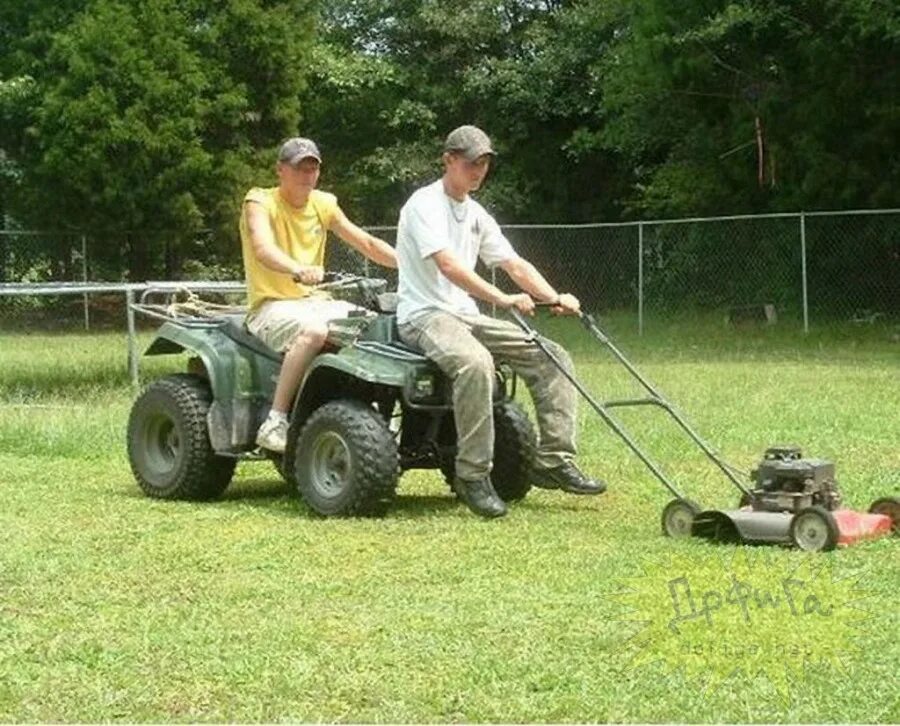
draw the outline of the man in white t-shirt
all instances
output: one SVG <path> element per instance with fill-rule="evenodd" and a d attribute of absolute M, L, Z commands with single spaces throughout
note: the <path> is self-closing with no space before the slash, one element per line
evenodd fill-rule
<path fill-rule="evenodd" d="M 553 303 L 555 312 L 573 314 L 581 309 L 576 297 L 558 293 L 530 263 L 518 256 L 490 214 L 468 194 L 480 188 L 495 152 L 487 135 L 475 126 L 462 126 L 449 133 L 444 146 L 442 179 L 417 190 L 401 209 L 397 241 L 399 277 L 398 325 L 402 340 L 421 349 L 453 381 L 453 402 L 458 441 L 454 488 L 473 512 L 489 518 L 505 515 L 507 508 L 496 492 L 490 479 L 494 445 L 492 394 L 495 377 L 494 360 L 508 362 L 526 383 L 535 403 L 540 434 L 533 485 L 578 494 L 600 494 L 607 488 L 604 482 L 588 478 L 575 466 L 576 390 L 531 339 L 512 323 L 481 315 L 473 298 L 528 314 L 534 311 L 534 299 Z M 473 271 L 479 258 L 489 267 L 500 266 L 524 292 L 507 295 Z M 547 341 L 554 355 L 572 372 L 570 355 L 557 344 Z"/>

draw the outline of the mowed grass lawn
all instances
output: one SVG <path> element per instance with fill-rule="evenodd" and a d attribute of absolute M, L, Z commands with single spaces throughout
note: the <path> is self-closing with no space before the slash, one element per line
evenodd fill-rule
<path fill-rule="evenodd" d="M 900 542 L 890 538 L 819 556 L 766 547 L 772 572 L 783 572 L 812 556 L 860 579 L 868 621 L 844 670 L 812 662 L 783 699 L 764 675 L 734 675 L 712 693 L 663 662 L 635 667 L 629 659 L 623 610 L 613 596 L 648 564 L 659 566 L 673 553 L 695 562 L 732 548 L 661 537 L 658 517 L 670 496 L 585 405 L 580 408 L 581 465 L 611 482 L 608 494 L 593 499 L 534 491 L 501 521 L 482 522 L 454 501 L 436 472 L 404 474 L 396 504 L 385 519 L 320 519 L 289 494 L 270 463 L 243 464 L 222 500 L 204 504 L 150 501 L 135 486 L 125 455 L 124 434 L 133 393 L 126 379 L 124 333 L 0 336 L 0 721 L 307 721 L 398 722 L 658 721 L 899 722 Z M 877 496 L 900 494 L 900 348 L 890 328 L 814 330 L 806 339 L 781 329 L 738 331 L 675 321 L 650 327 L 639 339 L 628 321 L 611 319 L 613 338 L 726 458 L 748 471 L 770 444 L 795 441 L 810 455 L 834 460 L 846 500 L 863 509 Z M 737 494 L 661 413 L 642 408 L 621 413 L 626 425 L 691 497 L 708 506 L 732 506 Z M 574 324 L 550 322 L 548 330 L 573 351 L 581 376 L 602 399 L 634 392 L 622 369 Z M 810 644 L 826 642 L 834 628 L 826 618 L 793 618 L 782 609 L 754 620 L 755 637 L 776 641 L 784 630 L 807 629 Z M 144 379 L 183 367 L 183 359 L 149 360 Z M 720 621 L 723 639 L 740 637 L 742 624 L 736 616 Z"/>

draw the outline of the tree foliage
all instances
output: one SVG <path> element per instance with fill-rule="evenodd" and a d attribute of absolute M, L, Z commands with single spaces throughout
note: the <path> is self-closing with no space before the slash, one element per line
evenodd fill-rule
<path fill-rule="evenodd" d="M 896 162 L 900 135 L 900 109 L 895 100 L 900 81 L 898 50 L 900 13 L 896 5 L 857 0 L 771 0 L 677 3 L 672 0 L 654 0 L 634 5 L 626 29 L 604 59 L 603 81 L 607 108 L 601 143 L 622 153 L 636 166 L 636 193 L 630 202 L 634 209 L 653 214 L 716 213 L 896 205 L 899 166 Z"/>
<path fill-rule="evenodd" d="M 166 268 L 177 267 L 182 245 L 203 227 L 234 227 L 234 208 L 243 186 L 258 173 L 264 153 L 281 137 L 296 132 L 308 45 L 301 38 L 311 36 L 311 15 L 303 2 L 265 2 L 261 0 L 233 0 L 213 6 L 199 0 L 92 0 L 58 27 L 33 29 L 18 45 L 14 70 L 27 71 L 35 89 L 25 104 L 5 103 L 6 114 L 16 113 L 16 121 L 3 136 L 22 175 L 12 195 L 13 212 L 25 223 L 62 228 L 81 228 L 120 232 L 130 240 L 126 265 L 134 276 L 144 276 L 160 256 L 168 257 Z M 139 239 L 143 229 L 170 230 L 164 249 L 151 249 Z M 33 53 L 36 47 L 46 52 L 40 58 Z"/>
<path fill-rule="evenodd" d="M 439 175 L 439 151 L 444 134 L 460 123 L 479 123 L 493 136 L 500 155 L 481 198 L 506 222 L 558 222 L 845 207 L 898 206 L 900 111 L 895 91 L 900 85 L 900 11 L 897 4 L 859 0 L 410 0 L 22 0 L 0 6 L 0 206 L 24 225 L 129 232 L 128 256 L 103 249 L 109 267 L 140 276 L 152 268 L 176 273 L 186 257 L 235 258 L 237 205 L 248 185 L 271 182 L 275 146 L 298 131 L 319 141 L 326 158 L 322 184 L 338 193 L 345 207 L 361 222 L 392 224 L 411 189 Z M 211 246 L 198 249 L 187 242 L 200 227 L 211 231 Z M 140 232 L 165 228 L 176 233 L 142 245 Z"/>
<path fill-rule="evenodd" d="M 584 67 L 598 61 L 615 28 L 615 3 L 575 4 L 521 0 L 460 1 L 408 0 L 386 3 L 375 0 L 336 0 L 327 6 L 318 48 L 321 59 L 309 87 L 309 96 L 326 102 L 306 104 L 312 110 L 304 119 L 335 151 L 340 176 L 334 180 L 365 216 L 392 223 L 398 208 L 412 188 L 438 173 L 441 141 L 449 130 L 462 123 L 479 123 L 493 135 L 500 153 L 492 179 L 482 195 L 508 221 L 574 221 L 614 215 L 619 198 L 627 192 L 627 177 L 607 150 L 583 143 L 596 130 L 597 90 L 585 87 Z M 339 115 L 341 124 L 326 123 Z"/>

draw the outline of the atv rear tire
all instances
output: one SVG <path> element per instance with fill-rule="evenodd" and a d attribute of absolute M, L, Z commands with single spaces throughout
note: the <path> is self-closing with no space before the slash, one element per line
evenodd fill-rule
<path fill-rule="evenodd" d="M 491 481 L 498 496 L 506 503 L 523 499 L 530 490 L 537 444 L 535 432 L 531 420 L 519 404 L 510 400 L 504 400 L 493 408 L 495 437 L 493 467 L 491 474 Z M 441 463 L 441 470 L 446 482 L 453 488 L 455 464 L 452 458 Z"/>
<path fill-rule="evenodd" d="M 147 496 L 163 499 L 209 500 L 220 496 L 230 483 L 236 464 L 236 458 L 217 456 L 212 448 L 208 434 L 207 413 L 213 398 L 207 381 L 192 374 L 174 374 L 151 383 L 135 401 L 130 414 L 127 432 L 127 445 L 130 464 L 138 484 Z"/>
<path fill-rule="evenodd" d="M 338 400 L 324 404 L 310 415 L 300 432 L 294 448 L 293 484 L 304 500 L 316 513 L 329 516 L 382 516 L 394 498 L 399 476 L 399 459 L 396 441 L 379 413 L 364 403 L 352 400 Z"/>

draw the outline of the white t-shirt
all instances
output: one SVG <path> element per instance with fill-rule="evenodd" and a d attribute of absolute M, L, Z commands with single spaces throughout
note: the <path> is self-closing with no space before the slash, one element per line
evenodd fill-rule
<path fill-rule="evenodd" d="M 463 202 L 457 202 L 445 193 L 441 179 L 416 191 L 401 209 L 399 220 L 396 249 L 398 258 L 399 275 L 397 316 L 399 324 L 406 322 L 427 309 L 438 309 L 457 314 L 478 314 L 476 302 L 467 293 L 444 276 L 431 256 L 440 250 L 448 249 L 468 268 L 474 270 L 478 259 L 490 267 L 516 257 L 516 253 L 490 214 L 475 200 L 467 196 Z"/>

